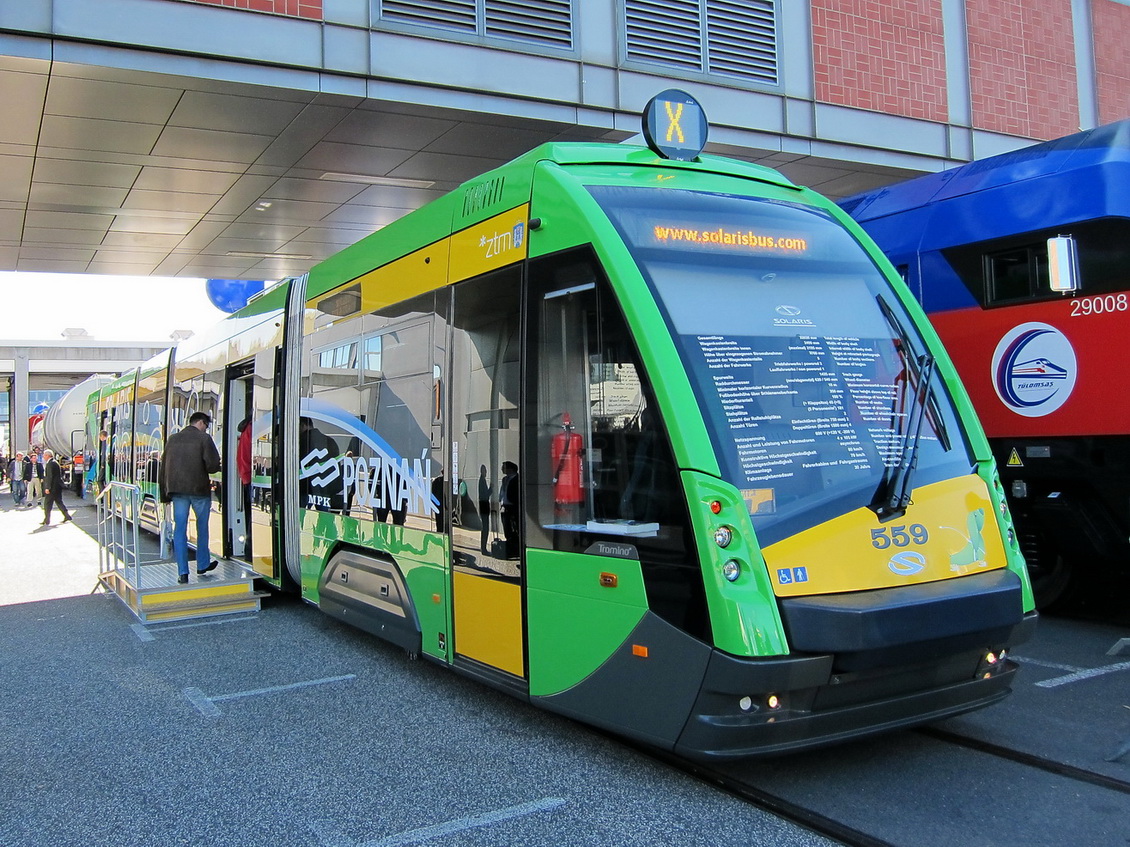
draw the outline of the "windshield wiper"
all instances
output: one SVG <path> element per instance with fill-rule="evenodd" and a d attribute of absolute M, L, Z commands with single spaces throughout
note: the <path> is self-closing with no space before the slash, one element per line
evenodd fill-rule
<path fill-rule="evenodd" d="M 887 467 L 870 506 L 882 520 L 904 513 L 910 502 L 913 476 L 916 470 L 924 421 L 933 403 L 931 388 L 936 358 L 928 352 L 915 357 L 906 331 L 890 306 L 880 295 L 875 298 L 885 318 L 897 336 L 896 345 L 903 360 L 906 377 L 905 397 L 913 390 L 913 399 L 908 419 L 899 444 L 897 465 Z M 943 427 L 938 431 L 944 449 L 949 449 L 948 438 Z M 940 423 L 942 418 L 935 410 L 934 419 Z"/>
<path fill-rule="evenodd" d="M 934 372 L 935 358 L 927 353 L 917 357 L 915 370 L 916 383 L 914 387 L 913 404 L 899 447 L 899 464 L 886 470 L 872 506 L 881 520 L 904 513 L 911 500 L 912 480 L 917 464 L 924 421 L 929 400 L 931 384 Z M 911 358 L 908 354 L 904 354 L 909 369 Z M 911 391 L 909 372 L 906 392 Z"/>

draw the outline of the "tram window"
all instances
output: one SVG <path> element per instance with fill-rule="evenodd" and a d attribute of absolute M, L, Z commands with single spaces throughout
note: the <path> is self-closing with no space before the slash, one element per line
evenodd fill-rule
<path fill-rule="evenodd" d="M 355 362 L 356 342 L 351 342 L 321 351 L 318 356 L 319 367 L 325 369 L 344 369 L 353 367 Z"/>
<path fill-rule="evenodd" d="M 336 313 L 317 313 L 305 356 L 302 383 L 304 413 L 300 427 L 300 495 L 304 508 L 343 514 L 356 520 L 383 522 L 434 530 L 435 526 L 431 481 L 440 466 L 438 448 L 433 449 L 433 430 L 435 422 L 433 316 L 434 293 L 412 301 L 345 320 L 333 319 Z M 324 298 L 317 305 L 345 309 L 344 301 Z"/>
<path fill-rule="evenodd" d="M 378 335 L 367 337 L 362 341 L 361 352 L 362 382 L 370 382 L 376 380 L 422 373 L 426 372 L 431 364 L 431 320 L 429 322 L 394 326 Z"/>
<path fill-rule="evenodd" d="M 603 539 L 629 540 L 636 545 L 666 544 L 679 550 L 685 513 L 681 489 L 661 420 L 629 330 L 596 268 L 586 257 L 582 260 L 550 260 L 541 265 L 530 304 L 536 326 L 530 333 L 535 402 L 529 440 L 536 455 L 527 457 L 534 481 L 526 490 L 537 497 L 534 513 L 544 535 L 539 543 L 561 550 Z"/>

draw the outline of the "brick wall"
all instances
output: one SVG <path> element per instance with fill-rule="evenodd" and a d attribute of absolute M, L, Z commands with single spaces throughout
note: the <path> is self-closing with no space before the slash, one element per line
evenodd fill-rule
<path fill-rule="evenodd" d="M 323 0 L 189 0 L 195 2 L 253 11 L 273 13 L 315 20 L 323 20 Z"/>
<path fill-rule="evenodd" d="M 819 101 L 929 120 L 946 121 L 948 116 L 941 0 L 811 0 L 815 93 Z"/>
<path fill-rule="evenodd" d="M 966 7 L 973 125 L 978 128 L 1037 139 L 1051 139 L 1079 131 L 1078 99 L 1070 0 L 967 0 Z"/>
<path fill-rule="evenodd" d="M 1110 0 L 1094 0 L 1091 5 L 1096 72 L 1096 89 L 1098 104 L 1098 119 L 1100 123 L 1108 123 L 1130 117 L 1130 7 Z"/>

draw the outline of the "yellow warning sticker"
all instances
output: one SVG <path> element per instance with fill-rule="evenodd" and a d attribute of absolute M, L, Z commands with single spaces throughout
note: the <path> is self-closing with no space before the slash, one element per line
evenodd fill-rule
<path fill-rule="evenodd" d="M 1023 463 L 1016 448 L 1013 448 L 1010 453 L 1007 462 L 1007 467 L 1023 467 Z"/>

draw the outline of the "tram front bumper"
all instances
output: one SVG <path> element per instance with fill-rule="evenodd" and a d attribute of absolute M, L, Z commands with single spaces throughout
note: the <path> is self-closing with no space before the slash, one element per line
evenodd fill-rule
<path fill-rule="evenodd" d="M 787 753 L 847 741 L 899 728 L 925 724 L 993 704 L 1008 695 L 1018 664 L 1008 659 L 997 659 L 1000 649 L 1024 641 L 1035 625 L 1036 616 L 1033 612 L 996 644 L 914 664 L 841 672 L 834 669 L 835 656 L 829 655 L 763 660 L 743 659 L 715 651 L 711 658 L 700 694 L 674 749 L 681 756 L 700 759 L 731 759 Z"/>

